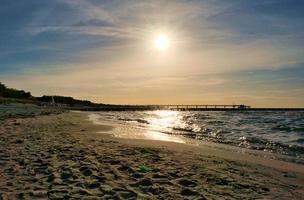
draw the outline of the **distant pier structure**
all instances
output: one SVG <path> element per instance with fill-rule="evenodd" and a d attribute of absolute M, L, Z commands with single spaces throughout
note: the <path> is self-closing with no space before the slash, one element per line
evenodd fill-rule
<path fill-rule="evenodd" d="M 252 107 L 245 105 L 241 104 L 243 105 L 150 105 L 153 107 L 154 106 L 155 109 L 159 109 L 176 110 L 212 110 L 229 109 L 248 109 Z"/>
<path fill-rule="evenodd" d="M 252 108 L 250 106 L 241 104 L 242 105 L 212 105 L 208 104 L 204 105 L 179 105 L 169 104 L 167 105 L 106 105 L 95 107 L 86 107 L 78 108 L 78 110 L 99 111 L 138 111 L 159 110 L 167 110 L 188 111 L 216 111 L 235 110 L 248 110 Z"/>

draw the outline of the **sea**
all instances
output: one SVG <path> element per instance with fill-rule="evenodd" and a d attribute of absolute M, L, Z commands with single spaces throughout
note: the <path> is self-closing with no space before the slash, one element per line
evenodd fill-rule
<path fill-rule="evenodd" d="M 189 141 L 201 141 L 227 145 L 240 148 L 266 152 L 293 157 L 295 162 L 304 163 L 304 111 L 254 111 L 250 110 L 234 111 L 182 111 L 160 110 L 154 111 L 138 111 L 100 112 L 90 112 L 89 117 L 95 124 L 111 124 L 115 129 L 108 133 L 115 137 L 133 139 L 146 139 L 166 141 L 182 143 L 189 143 Z"/>

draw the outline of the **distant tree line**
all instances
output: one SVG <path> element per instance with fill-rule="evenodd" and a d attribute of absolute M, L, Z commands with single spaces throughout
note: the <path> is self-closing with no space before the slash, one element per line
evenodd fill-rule
<path fill-rule="evenodd" d="M 0 96 L 8 98 L 24 99 L 28 99 L 33 98 L 30 92 L 26 92 L 23 90 L 18 90 L 10 88 L 8 88 L 3 84 L 0 81 Z"/>
<path fill-rule="evenodd" d="M 102 105 L 104 104 L 101 104 L 93 103 L 87 100 L 82 100 L 74 99 L 73 97 L 57 96 L 48 96 L 36 97 L 32 96 L 30 92 L 26 92 L 22 90 L 18 90 L 10 88 L 8 88 L 3 84 L 0 81 L 0 97 L 10 98 L 17 99 L 30 99 L 39 102 L 51 103 L 54 99 L 55 103 L 65 104 L 71 106 L 93 106 L 93 107 Z"/>
<path fill-rule="evenodd" d="M 87 100 L 82 100 L 74 99 L 73 97 L 57 96 L 41 96 L 43 97 L 38 97 L 34 98 L 38 101 L 43 102 L 52 102 L 54 100 L 55 103 L 66 104 L 70 106 L 97 106 L 102 104 L 99 104 L 93 103 Z"/>

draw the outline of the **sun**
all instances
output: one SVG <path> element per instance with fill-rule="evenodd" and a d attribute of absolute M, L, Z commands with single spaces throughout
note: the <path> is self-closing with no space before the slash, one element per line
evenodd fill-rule
<path fill-rule="evenodd" d="M 154 40 L 154 44 L 155 48 L 162 51 L 168 49 L 170 46 L 170 41 L 167 35 L 165 34 L 160 34 L 156 36 Z"/>

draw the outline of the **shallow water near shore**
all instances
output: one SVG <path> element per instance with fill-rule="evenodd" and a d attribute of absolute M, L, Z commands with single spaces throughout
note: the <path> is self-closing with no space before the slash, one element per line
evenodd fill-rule
<path fill-rule="evenodd" d="M 267 152 L 291 156 L 297 160 L 302 162 L 304 157 L 304 111 L 249 111 L 233 112 L 221 111 L 217 112 L 199 111 L 168 111 L 162 110 L 160 111 L 122 112 L 95 112 L 89 114 L 91 120 L 96 123 L 111 124 L 117 128 L 112 132 L 115 137 L 142 139 L 148 139 L 168 141 L 183 143 L 189 138 L 201 141 L 208 141 Z"/>

